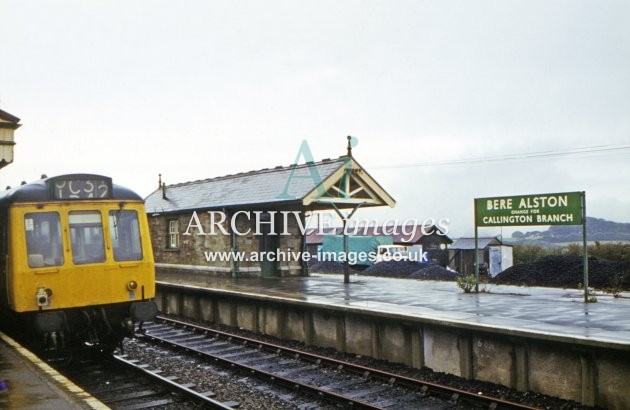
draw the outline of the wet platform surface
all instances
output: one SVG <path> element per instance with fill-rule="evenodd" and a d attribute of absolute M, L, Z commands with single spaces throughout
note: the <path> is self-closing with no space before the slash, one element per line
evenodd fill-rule
<path fill-rule="evenodd" d="M 17 350 L 11 339 L 0 333 L 0 408 L 5 409 L 74 409 L 99 408 L 99 406 L 91 406 L 86 403 L 85 399 L 81 399 L 57 386 L 51 378 L 51 369 L 46 366 L 40 369 L 37 359 L 32 360 Z"/>
<path fill-rule="evenodd" d="M 476 324 L 484 327 L 529 332 L 542 335 L 566 337 L 609 344 L 630 346 L 630 294 L 626 293 L 615 299 L 611 294 L 596 293 L 597 303 L 584 303 L 583 291 L 575 289 L 566 289 L 496 285 L 482 285 L 483 292 L 476 294 L 464 294 L 454 282 L 428 281 L 360 276 L 351 276 L 351 284 L 343 284 L 343 275 L 315 274 L 309 277 L 273 278 L 243 278 L 235 279 L 210 277 L 201 273 L 182 273 L 158 272 L 158 281 L 185 284 L 210 288 L 280 297 L 313 303 L 356 308 L 459 323 Z"/>

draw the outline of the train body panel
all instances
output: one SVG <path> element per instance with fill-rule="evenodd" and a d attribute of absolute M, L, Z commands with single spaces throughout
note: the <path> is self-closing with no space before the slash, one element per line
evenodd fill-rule
<path fill-rule="evenodd" d="M 152 249 L 147 219 L 142 199 L 130 190 L 112 183 L 110 178 L 91 174 L 71 174 L 41 180 L 0 193 L 0 319 L 11 324 L 26 325 L 42 336 L 46 344 L 57 348 L 86 342 L 111 345 L 118 343 L 135 329 L 134 323 L 152 319 L 157 311 L 153 298 L 155 294 L 155 275 Z"/>
<path fill-rule="evenodd" d="M 146 217 L 142 203 L 125 203 L 121 211 L 119 203 L 110 201 L 100 202 L 85 202 L 80 203 L 22 204 L 10 208 L 8 217 L 10 237 L 7 268 L 8 280 L 8 305 L 13 311 L 22 312 L 51 309 L 57 309 L 141 300 L 144 292 L 144 298 L 153 298 L 155 290 L 153 257 Z M 115 224 L 116 214 L 122 212 L 134 222 L 126 224 L 135 230 L 136 251 L 117 258 L 119 246 L 114 247 L 116 240 L 120 241 L 119 224 Z M 40 289 L 53 291 L 44 307 L 38 303 L 36 295 Z M 135 289 L 128 289 L 131 282 L 137 283 Z M 78 220 L 84 223 L 71 223 Z"/>

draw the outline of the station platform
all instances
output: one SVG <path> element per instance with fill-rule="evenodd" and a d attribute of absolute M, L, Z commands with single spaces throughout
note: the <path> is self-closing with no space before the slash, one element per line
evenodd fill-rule
<path fill-rule="evenodd" d="M 263 278 L 240 278 L 236 279 L 211 277 L 202 273 L 179 270 L 175 272 L 158 269 L 157 281 L 296 300 L 309 303 L 342 307 L 429 319 L 447 323 L 472 325 L 492 331 L 536 336 L 542 338 L 630 351 L 630 294 L 626 293 L 617 298 L 609 294 L 595 293 L 597 303 L 584 303 L 582 290 L 533 287 L 523 287 L 500 285 L 481 285 L 482 292 L 466 294 L 453 282 L 414 280 L 352 275 L 350 284 L 343 284 L 343 275 L 329 274 L 313 274 L 307 277 Z"/>
<path fill-rule="evenodd" d="M 105 409 L 109 408 L 71 382 L 5 334 L 0 331 L 0 408 L 7 409 L 31 409 L 35 410 L 50 409 Z"/>
<path fill-rule="evenodd" d="M 156 304 L 163 313 L 242 329 L 316 346 L 402 364 L 415 368 L 429 368 L 434 371 L 507 386 L 523 392 L 530 391 L 576 401 L 584 405 L 623 410 L 630 409 L 628 386 L 630 377 L 630 292 L 616 298 L 609 294 L 596 293 L 596 303 L 584 303 L 582 290 L 482 284 L 480 293 L 464 293 L 455 282 L 389 278 L 352 275 L 350 284 L 344 284 L 342 275 L 320 274 L 304 277 L 230 279 L 211 277 L 202 272 L 173 267 L 157 266 Z"/>

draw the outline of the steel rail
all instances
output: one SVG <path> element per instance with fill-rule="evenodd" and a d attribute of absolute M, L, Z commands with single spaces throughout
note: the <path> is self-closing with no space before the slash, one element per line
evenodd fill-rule
<path fill-rule="evenodd" d="M 353 408 L 362 409 L 379 410 L 380 408 L 369 403 L 358 399 L 349 397 L 308 384 L 269 372 L 232 360 L 213 355 L 202 350 L 187 346 L 156 336 L 148 334 L 143 334 L 144 338 L 151 340 L 206 357 L 234 368 L 239 368 L 252 374 L 255 374 L 279 384 L 285 385 L 287 387 L 306 391 L 317 397 L 329 399 L 337 403 L 347 404 Z"/>
<path fill-rule="evenodd" d="M 182 394 L 210 408 L 225 410 L 231 410 L 237 407 L 236 403 L 230 404 L 223 403 L 213 399 L 209 396 L 195 391 L 185 386 L 179 384 L 168 378 L 162 376 L 143 367 L 136 364 L 132 361 L 127 360 L 119 355 L 113 355 L 114 360 L 124 366 L 128 367 L 165 385 L 170 389 Z"/>
<path fill-rule="evenodd" d="M 185 346 L 159 337 L 148 335 L 144 335 L 144 337 L 165 344 L 194 353 L 198 355 L 207 357 L 213 360 L 235 368 L 239 368 L 250 373 L 261 376 L 279 384 L 285 385 L 290 388 L 301 389 L 309 392 L 316 396 L 327 398 L 338 403 L 344 403 L 349 405 L 353 408 L 362 409 L 379 410 L 380 408 L 363 401 L 345 396 L 329 391 L 324 390 L 317 387 L 255 368 L 232 360 L 219 357 L 195 348 Z"/>
<path fill-rule="evenodd" d="M 179 327 L 189 328 L 195 331 L 214 334 L 235 341 L 239 341 L 244 345 L 253 345 L 278 353 L 282 352 L 295 358 L 300 358 L 318 364 L 324 364 L 358 374 L 368 377 L 373 377 L 388 381 L 391 384 L 397 383 L 417 388 L 423 391 L 430 390 L 443 396 L 476 403 L 484 402 L 491 408 L 505 408 L 523 410 L 540 410 L 540 408 L 468 391 L 389 372 L 371 368 L 341 360 L 315 354 L 234 334 L 158 315 L 155 320 L 173 324 Z"/>

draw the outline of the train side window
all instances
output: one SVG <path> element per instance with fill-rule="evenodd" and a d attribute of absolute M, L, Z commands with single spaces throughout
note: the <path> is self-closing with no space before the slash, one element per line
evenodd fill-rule
<path fill-rule="evenodd" d="M 73 260 L 74 264 L 84 264 L 101 262 L 105 262 L 105 256 L 103 230 L 100 211 L 73 211 L 69 213 L 69 221 Z"/>
<path fill-rule="evenodd" d="M 109 212 L 109 223 L 110 235 L 114 253 L 114 259 L 117 261 L 130 261 L 141 260 L 143 256 L 142 253 L 138 215 L 136 211 L 132 210 L 118 210 Z"/>
<path fill-rule="evenodd" d="M 24 218 L 28 260 L 29 267 L 34 268 L 38 268 L 50 266 L 59 266 L 63 265 L 64 261 L 60 220 L 59 214 L 55 212 L 40 212 L 36 213 L 27 213 Z"/>

